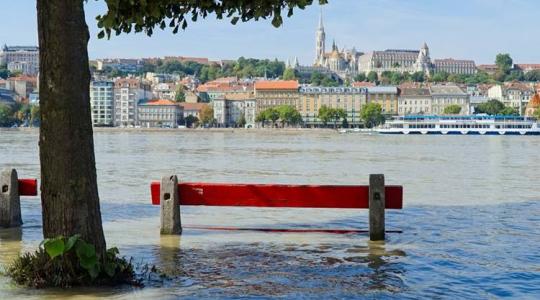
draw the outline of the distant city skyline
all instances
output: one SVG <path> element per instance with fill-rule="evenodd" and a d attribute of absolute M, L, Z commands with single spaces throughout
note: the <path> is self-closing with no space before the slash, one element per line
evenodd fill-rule
<path fill-rule="evenodd" d="M 330 0 L 328 5 L 322 6 L 328 46 L 335 40 L 339 47 L 355 47 L 359 51 L 365 52 L 388 49 L 417 49 L 426 41 L 434 58 L 474 59 L 477 64 L 493 63 L 497 53 L 510 53 L 516 63 L 540 63 L 540 40 L 532 38 L 538 34 L 535 29 L 535 21 L 540 10 L 540 1 L 528 0 L 458 0 L 454 1 L 402 0 Z M 314 5 L 304 10 L 296 10 L 293 18 L 285 18 L 283 26 L 276 29 L 266 20 L 258 22 L 239 23 L 235 26 L 211 17 L 189 25 L 187 29 L 175 35 L 170 30 L 158 31 L 151 37 L 141 34 L 114 36 L 109 40 L 98 40 L 95 16 L 107 10 L 103 1 L 89 1 L 86 5 L 87 22 L 91 33 L 89 48 L 89 58 L 132 58 L 174 56 L 186 56 L 207 57 L 211 59 L 235 59 L 241 56 L 248 57 L 286 60 L 297 56 L 301 65 L 311 65 L 314 60 L 315 33 L 320 12 L 319 5 Z M 2 23 L 0 30 L 0 43 L 11 45 L 37 45 L 37 33 L 35 1 L 25 0 L 12 3 L 0 12 Z"/>

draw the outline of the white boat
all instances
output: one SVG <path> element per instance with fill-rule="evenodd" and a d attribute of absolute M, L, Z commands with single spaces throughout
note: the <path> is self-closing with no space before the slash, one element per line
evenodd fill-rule
<path fill-rule="evenodd" d="M 481 115 L 456 115 L 448 116 L 426 115 L 409 115 L 407 116 L 399 116 L 388 122 L 376 129 L 377 132 L 383 134 L 419 134 L 426 135 L 430 134 L 457 135 L 540 135 L 540 127 L 535 119 L 521 116 L 505 116 L 499 115 L 495 116 Z"/>

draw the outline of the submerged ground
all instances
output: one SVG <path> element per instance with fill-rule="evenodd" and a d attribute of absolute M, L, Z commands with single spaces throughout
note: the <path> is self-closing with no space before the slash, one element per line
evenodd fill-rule
<path fill-rule="evenodd" d="M 98 174 L 105 230 L 109 246 L 118 246 L 123 254 L 134 257 L 134 261 L 155 264 L 172 276 L 171 280 L 148 279 L 146 289 L 78 289 L 66 291 L 31 291 L 13 286 L 6 277 L 0 277 L 0 297 L 54 298 L 64 296 L 114 297 L 119 299 L 192 297 L 219 298 L 255 297 L 318 298 L 459 298 L 486 299 L 505 297 L 534 299 L 540 297 L 540 189 L 536 165 L 540 158 L 540 137 L 429 136 L 384 136 L 302 131 L 294 132 L 238 131 L 234 132 L 176 131 L 148 132 L 105 130 L 95 133 Z M 390 234 L 385 243 L 372 243 L 363 235 L 303 234 L 210 231 L 187 229 L 181 237 L 159 237 L 159 207 L 150 206 L 149 182 L 167 174 L 176 174 L 184 181 L 288 183 L 366 184 L 370 173 L 384 173 L 388 184 L 402 184 L 405 189 L 405 210 L 387 214 L 387 229 L 402 229 L 402 234 Z M 213 225 L 275 227 L 367 228 L 367 211 L 350 210 L 275 209 L 182 207 L 182 216 L 184 225 Z M 39 175 L 37 131 L 0 131 L 0 168 L 13 165 L 23 177 L 34 177 Z M 19 230 L 0 230 L 0 264 L 5 264 L 20 252 L 34 249 L 42 238 L 39 199 L 25 198 L 23 202 L 23 227 Z"/>

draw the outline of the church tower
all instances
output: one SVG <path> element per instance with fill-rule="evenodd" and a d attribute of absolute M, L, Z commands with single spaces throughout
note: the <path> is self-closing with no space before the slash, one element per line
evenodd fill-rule
<path fill-rule="evenodd" d="M 314 64 L 318 66 L 323 66 L 324 65 L 325 43 L 325 33 L 323 24 L 322 9 L 321 11 L 319 23 L 319 26 L 316 32 L 316 57 L 315 62 Z"/>
<path fill-rule="evenodd" d="M 426 42 L 424 44 L 420 50 L 419 53 L 417 60 L 415 64 L 415 70 L 418 72 L 422 72 L 427 75 L 430 76 L 431 70 L 431 61 L 429 53 L 429 49 Z"/>

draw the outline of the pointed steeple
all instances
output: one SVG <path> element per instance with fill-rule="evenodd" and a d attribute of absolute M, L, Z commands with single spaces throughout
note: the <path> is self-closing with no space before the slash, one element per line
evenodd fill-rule
<path fill-rule="evenodd" d="M 315 59 L 314 65 L 318 66 L 322 66 L 324 64 L 325 56 L 325 46 L 326 36 L 324 30 L 322 12 L 322 7 L 319 22 L 319 27 L 316 32 L 316 36 Z"/>
<path fill-rule="evenodd" d="M 294 59 L 293 67 L 298 67 L 299 65 L 298 59 L 296 55 Z"/>
<path fill-rule="evenodd" d="M 323 21 L 323 17 L 322 8 L 321 6 L 320 14 L 319 25 L 318 30 L 323 31 L 324 31 Z"/>

